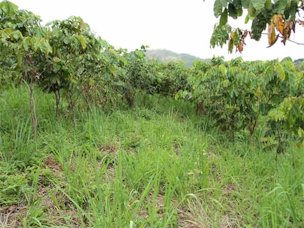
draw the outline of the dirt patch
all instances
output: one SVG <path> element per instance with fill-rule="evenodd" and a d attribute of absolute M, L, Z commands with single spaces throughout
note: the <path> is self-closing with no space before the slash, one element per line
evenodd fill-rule
<path fill-rule="evenodd" d="M 153 193 L 150 193 L 148 197 L 147 196 L 147 200 L 150 204 L 151 203 L 155 201 L 156 205 L 155 206 L 157 209 L 157 213 L 160 218 L 163 218 L 164 213 L 165 201 L 165 196 L 160 194 L 157 195 L 156 199 L 154 199 Z M 143 207 L 142 210 L 140 210 L 138 214 L 139 216 L 140 217 L 145 219 L 148 218 L 149 214 L 149 213 L 146 207 Z"/>
<path fill-rule="evenodd" d="M 49 156 L 45 159 L 44 164 L 45 168 L 48 168 L 52 170 L 57 172 L 61 172 L 63 170 L 61 165 L 53 156 Z"/>
<path fill-rule="evenodd" d="M 0 227 L 9 228 L 21 227 L 21 219 L 26 216 L 27 209 L 25 206 L 13 205 L 12 206 L 0 208 Z"/>
<path fill-rule="evenodd" d="M 54 189 L 50 186 L 44 187 L 46 186 L 40 186 L 38 190 L 38 194 L 40 201 L 41 199 L 40 204 L 49 219 L 49 221 L 52 221 L 52 224 L 55 225 L 59 226 L 59 225 L 63 226 L 72 223 L 70 224 L 76 225 L 72 227 L 77 227 L 77 224 L 81 224 L 81 222 L 78 217 L 77 211 L 74 206 L 72 202 L 60 191 L 58 191 Z"/>
<path fill-rule="evenodd" d="M 178 214 L 178 227 L 183 228 L 210 228 L 212 227 L 211 218 L 203 206 L 203 202 L 198 198 L 194 197 L 194 198 L 189 199 L 184 203 L 177 208 Z"/>
<path fill-rule="evenodd" d="M 109 154 L 115 154 L 115 156 L 118 152 L 118 145 L 114 144 L 107 144 L 100 146 L 99 149 L 101 152 Z"/>
<path fill-rule="evenodd" d="M 156 199 L 156 202 L 158 210 L 157 209 L 158 216 L 159 214 L 162 218 L 164 211 L 165 201 L 164 196 L 159 194 Z"/>
<path fill-rule="evenodd" d="M 186 208 L 180 208 L 182 209 L 178 209 L 178 227 L 181 228 L 210 228 L 212 227 L 210 224 L 209 219 L 206 212 L 201 209 L 203 208 L 199 208 L 198 210 Z"/>
<path fill-rule="evenodd" d="M 231 183 L 227 185 L 226 185 L 223 190 L 223 194 L 225 195 L 229 195 L 235 191 L 237 187 L 235 184 Z"/>
<path fill-rule="evenodd" d="M 181 155 L 181 144 L 176 141 L 174 141 L 173 144 L 173 149 L 177 156 L 178 154 L 178 156 Z"/>
<path fill-rule="evenodd" d="M 237 228 L 238 226 L 236 222 L 231 219 L 228 215 L 224 215 L 221 220 L 221 222 L 219 226 L 221 228 Z"/>
<path fill-rule="evenodd" d="M 106 182 L 110 182 L 114 180 L 115 178 L 115 166 L 113 164 L 109 164 L 106 171 L 105 176 L 105 180 Z"/>

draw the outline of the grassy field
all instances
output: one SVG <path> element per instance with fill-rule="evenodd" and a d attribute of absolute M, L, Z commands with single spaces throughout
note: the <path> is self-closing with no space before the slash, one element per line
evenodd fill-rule
<path fill-rule="evenodd" d="M 119 108 L 106 112 L 96 109 L 70 114 L 64 111 L 56 118 L 53 97 L 45 95 L 36 91 L 37 113 L 39 122 L 37 139 L 32 138 L 27 92 L 25 88 L 6 90 L 0 94 L 0 227 L 131 227 L 304 227 L 304 159 L 303 148 L 289 148 L 285 154 L 278 155 L 274 152 L 262 150 L 258 143 L 248 143 L 248 139 L 241 134 L 237 135 L 236 141 L 232 142 L 223 134 L 212 128 L 208 119 L 195 116 L 193 107 L 186 103 L 159 97 L 138 97 L 136 107 L 130 110 Z"/>

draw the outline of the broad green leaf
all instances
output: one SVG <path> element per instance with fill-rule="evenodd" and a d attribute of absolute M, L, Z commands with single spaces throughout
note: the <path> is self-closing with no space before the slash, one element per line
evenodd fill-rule
<path fill-rule="evenodd" d="M 221 15 L 220 20 L 220 26 L 223 26 L 227 24 L 228 18 L 228 11 L 226 7 L 225 9 Z"/>
<path fill-rule="evenodd" d="M 237 9 L 236 8 L 233 4 L 229 3 L 228 8 L 228 10 L 229 16 L 235 19 L 237 19 L 238 15 Z"/>
<path fill-rule="evenodd" d="M 223 7 L 226 7 L 228 2 L 230 1 L 228 0 L 221 0 L 221 3 Z"/>
<path fill-rule="evenodd" d="M 82 36 L 78 35 L 76 36 L 82 47 L 82 49 L 86 49 L 86 47 L 87 47 L 85 38 Z"/>
<path fill-rule="evenodd" d="M 284 69 L 280 63 L 277 63 L 276 66 L 276 70 L 279 77 L 281 81 L 284 81 L 286 76 L 285 73 Z"/>
<path fill-rule="evenodd" d="M 266 0 L 252 0 L 251 2 L 254 8 L 258 11 L 262 10 L 265 6 L 265 4 Z"/>
<path fill-rule="evenodd" d="M 223 7 L 221 0 L 215 0 L 213 9 L 215 17 L 219 17 L 221 15 Z"/>
<path fill-rule="evenodd" d="M 53 60 L 54 63 L 58 63 L 62 60 L 60 58 L 56 57 L 54 57 Z"/>
<path fill-rule="evenodd" d="M 243 8 L 248 9 L 250 4 L 250 0 L 241 0 L 242 7 L 245 7 Z"/>
<path fill-rule="evenodd" d="M 15 12 L 16 14 L 18 10 L 18 6 L 11 2 L 7 1 L 4 1 L 0 3 L 0 10 L 1 10 L 9 16 L 11 16 L 15 14 Z"/>
<path fill-rule="evenodd" d="M 20 31 L 17 31 L 13 32 L 13 38 L 16 40 L 18 40 L 22 38 L 22 33 Z"/>
<path fill-rule="evenodd" d="M 297 11 L 298 11 L 298 6 L 297 1 L 291 1 L 290 6 L 288 11 L 289 13 L 289 17 L 290 15 L 291 20 L 295 20 Z"/>
<path fill-rule="evenodd" d="M 272 8 L 272 4 L 271 0 L 266 0 L 265 4 L 265 8 L 269 10 L 273 9 Z"/>
<path fill-rule="evenodd" d="M 232 37 L 229 41 L 228 46 L 228 52 L 231 53 L 232 53 L 234 45 L 233 46 L 234 43 Z"/>
<path fill-rule="evenodd" d="M 247 14 L 247 15 L 244 22 L 246 24 L 249 22 L 250 18 L 249 14 Z"/>
<path fill-rule="evenodd" d="M 243 10 L 240 6 L 240 8 L 237 8 L 237 16 L 240 17 L 243 15 Z"/>
<path fill-rule="evenodd" d="M 70 43 L 70 41 L 68 37 L 67 37 L 63 39 L 63 41 L 66 45 Z"/>
<path fill-rule="evenodd" d="M 248 9 L 248 14 L 250 18 L 254 18 L 256 15 L 256 10 L 253 5 L 254 4 L 250 4 L 249 8 Z"/>

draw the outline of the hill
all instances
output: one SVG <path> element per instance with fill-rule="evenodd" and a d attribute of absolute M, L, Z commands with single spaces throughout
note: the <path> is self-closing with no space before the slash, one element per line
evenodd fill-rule
<path fill-rule="evenodd" d="M 172 51 L 163 49 L 153 49 L 151 50 L 147 50 L 146 55 L 147 58 L 150 59 L 156 59 L 163 62 L 176 61 L 182 61 L 184 62 L 186 66 L 191 66 L 194 61 L 197 60 L 203 60 L 198 57 L 183 53 L 182 54 L 176 53 Z"/>

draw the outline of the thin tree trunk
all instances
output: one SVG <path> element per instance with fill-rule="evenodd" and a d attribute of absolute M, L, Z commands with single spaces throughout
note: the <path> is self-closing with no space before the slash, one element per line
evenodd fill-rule
<path fill-rule="evenodd" d="M 35 139 L 37 136 L 37 126 L 38 124 L 36 110 L 35 101 L 33 92 L 34 88 L 34 77 L 35 73 L 32 71 L 25 70 L 25 77 L 26 79 L 29 83 L 28 88 L 29 86 L 29 106 L 31 114 L 31 124 L 33 136 Z M 32 58 L 29 54 L 25 57 L 25 61 L 28 66 L 32 66 Z"/>
<path fill-rule="evenodd" d="M 38 123 L 37 119 L 36 110 L 35 101 L 33 91 L 33 83 L 31 82 L 30 81 L 29 88 L 30 95 L 29 99 L 29 103 L 31 114 L 31 120 L 32 130 L 34 138 L 38 137 L 37 136 L 37 127 Z"/>
<path fill-rule="evenodd" d="M 53 93 L 55 94 L 56 104 L 56 117 L 58 117 L 59 111 L 60 99 L 61 99 L 60 95 L 60 91 L 58 90 L 57 90 Z"/>

